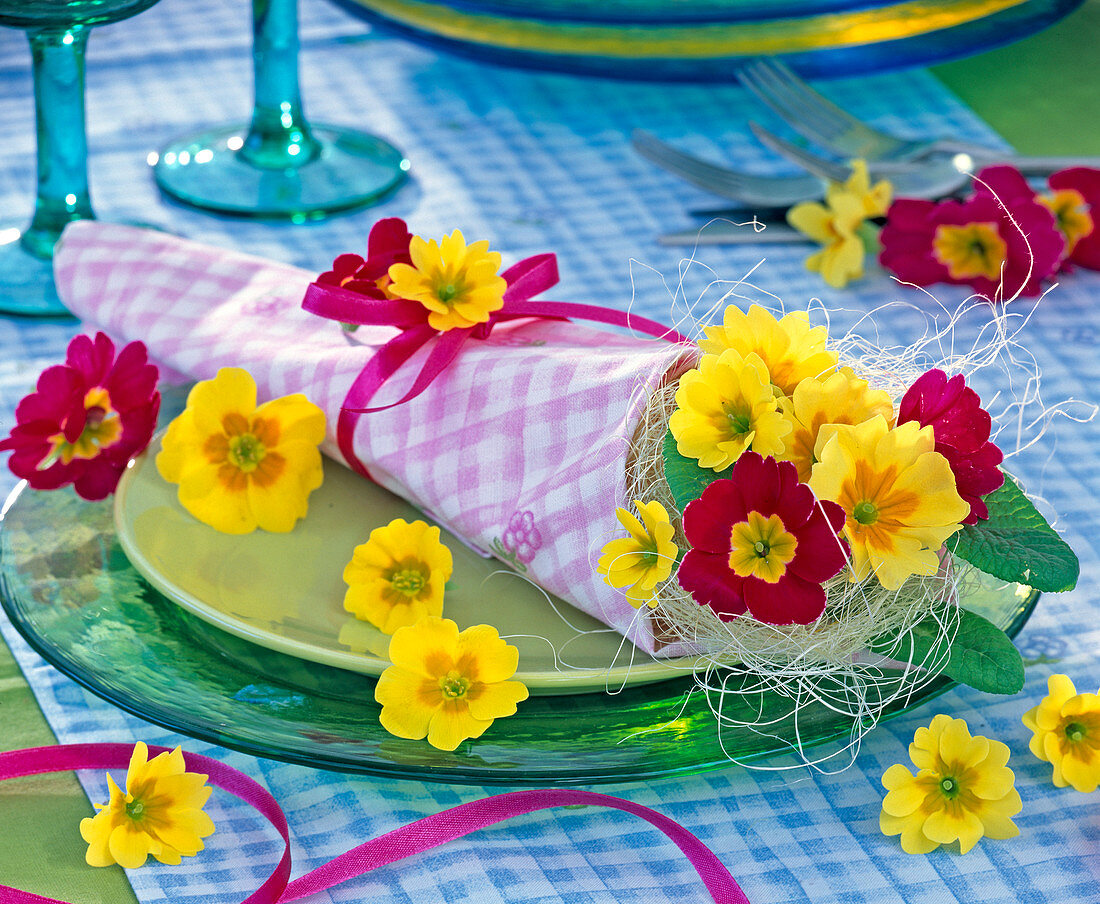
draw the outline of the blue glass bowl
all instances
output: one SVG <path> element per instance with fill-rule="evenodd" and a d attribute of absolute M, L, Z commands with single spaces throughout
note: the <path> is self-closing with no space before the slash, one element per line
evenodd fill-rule
<path fill-rule="evenodd" d="M 348 10 L 411 39 L 461 55 L 508 65 L 606 77 L 679 81 L 734 81 L 738 62 L 761 55 L 780 58 L 807 77 L 841 76 L 931 63 L 972 54 L 1014 41 L 1048 26 L 1080 5 L 1084 0 L 605 0 L 599 3 L 584 0 L 334 0 Z"/>

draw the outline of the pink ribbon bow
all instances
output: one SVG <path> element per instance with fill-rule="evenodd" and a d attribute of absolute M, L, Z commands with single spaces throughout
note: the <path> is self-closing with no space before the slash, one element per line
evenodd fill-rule
<path fill-rule="evenodd" d="M 282 904 L 312 895 L 355 877 L 516 816 L 558 806 L 593 805 L 618 809 L 645 819 L 669 837 L 692 863 L 716 904 L 749 904 L 748 899 L 721 861 L 692 833 L 665 815 L 629 801 L 593 792 L 557 789 L 512 792 L 472 801 L 418 820 L 358 846 L 291 882 L 291 855 L 289 830 L 285 815 L 270 793 L 247 775 L 213 758 L 185 753 L 186 771 L 206 773 L 211 783 L 256 808 L 276 829 L 285 844 L 281 858 L 269 878 L 241 904 Z M 0 780 L 69 770 L 126 768 L 134 746 L 120 743 L 95 743 L 39 747 L 0 753 Z M 66 903 L 0 884 L 0 904 L 64 904 Z M 150 757 L 170 749 L 150 746 Z"/>
<path fill-rule="evenodd" d="M 502 308 L 492 314 L 487 322 L 471 327 L 439 331 L 428 323 L 429 311 L 417 301 L 375 298 L 337 286 L 315 282 L 308 287 L 302 306 L 304 310 L 348 324 L 394 327 L 401 331 L 378 349 L 350 387 L 337 422 L 337 441 L 344 458 L 361 476 L 371 477 L 353 449 L 354 428 L 361 415 L 391 408 L 416 398 L 449 366 L 467 340 L 488 338 L 496 324 L 524 318 L 565 319 L 572 317 L 625 327 L 674 342 L 687 342 L 687 338 L 668 326 L 636 315 L 595 305 L 534 300 L 535 296 L 556 284 L 559 278 L 554 254 L 542 254 L 523 259 L 502 274 L 507 284 Z M 398 369 L 416 352 L 435 337 L 436 341 L 413 383 L 401 399 L 385 406 L 367 407 L 370 400 Z"/>

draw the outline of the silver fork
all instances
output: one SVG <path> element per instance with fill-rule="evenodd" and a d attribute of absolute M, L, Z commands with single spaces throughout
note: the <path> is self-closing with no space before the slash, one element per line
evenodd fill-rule
<path fill-rule="evenodd" d="M 647 132 L 635 131 L 631 142 L 642 156 L 707 191 L 745 204 L 762 216 L 802 201 L 820 199 L 824 194 L 824 180 L 844 181 L 850 173 L 849 167 L 839 162 L 824 160 L 792 146 L 792 154 L 800 154 L 803 159 L 797 160 L 811 175 L 785 176 L 763 176 L 736 171 L 704 160 L 669 145 Z M 967 182 L 968 177 L 946 160 L 921 163 L 896 162 L 876 165 L 872 171 L 875 176 L 886 176 L 894 185 L 896 194 L 917 198 L 938 198 L 951 194 Z"/>
<path fill-rule="evenodd" d="M 820 198 L 824 193 L 824 186 L 819 179 L 811 175 L 787 176 L 766 176 L 743 173 L 709 162 L 671 146 L 650 133 L 636 129 L 632 135 L 632 144 L 639 154 L 652 162 L 709 192 L 741 203 L 752 208 L 783 208 L 804 200 Z"/>
<path fill-rule="evenodd" d="M 873 178 L 885 178 L 891 181 L 894 197 L 933 199 L 949 197 L 972 182 L 968 155 L 961 154 L 953 157 L 938 157 L 920 161 L 879 162 L 868 168 Z M 760 142 L 819 178 L 841 183 L 849 177 L 852 171 L 849 165 L 823 158 L 772 133 L 755 123 L 749 122 L 750 128 Z"/>
<path fill-rule="evenodd" d="M 904 138 L 873 128 L 836 105 L 812 88 L 781 62 L 766 58 L 758 58 L 740 67 L 738 73 L 741 83 L 770 108 L 794 130 L 813 143 L 839 156 L 847 158 L 859 157 L 869 161 L 910 161 L 961 154 L 969 156 L 975 168 L 991 163 L 1009 163 L 1028 175 L 1048 175 L 1061 169 L 1077 166 L 1098 167 L 1100 161 L 1098 157 L 1022 156 L 974 143 L 945 138 L 915 140 Z"/>

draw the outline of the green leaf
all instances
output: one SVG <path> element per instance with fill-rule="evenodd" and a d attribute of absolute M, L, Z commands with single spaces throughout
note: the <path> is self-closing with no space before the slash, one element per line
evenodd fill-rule
<path fill-rule="evenodd" d="M 720 472 L 698 466 L 697 460 L 685 457 L 678 452 L 675 437 L 668 430 L 663 443 L 664 473 L 678 510 L 682 513 L 686 505 L 701 496 L 706 487 L 715 480 L 729 477 L 732 472 L 732 466 Z"/>
<path fill-rule="evenodd" d="M 1077 557 L 1061 537 L 1053 530 L 1011 477 L 1007 475 L 1004 484 L 985 498 L 990 514 L 989 519 L 965 527 L 948 542 L 947 547 L 957 556 L 971 563 L 981 570 L 1003 580 L 1023 583 L 1039 591 L 1058 592 L 1073 589 L 1079 576 L 1080 566 Z"/>
<path fill-rule="evenodd" d="M 942 674 L 958 682 L 988 693 L 1015 694 L 1024 687 L 1024 665 L 1018 650 L 1006 634 L 982 616 L 968 610 L 959 608 L 960 624 L 950 647 L 948 662 Z M 916 664 L 922 663 L 942 641 L 941 621 L 930 614 L 902 636 L 882 636 L 872 641 L 870 647 L 872 651 L 891 658 Z M 946 615 L 942 612 L 939 619 L 946 620 Z"/>

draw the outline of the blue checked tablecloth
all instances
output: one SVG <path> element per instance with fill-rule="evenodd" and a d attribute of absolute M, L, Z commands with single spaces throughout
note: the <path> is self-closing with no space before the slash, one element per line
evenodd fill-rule
<path fill-rule="evenodd" d="M 145 158 L 169 139 L 207 125 L 248 117 L 251 90 L 249 11 L 244 3 L 166 0 L 135 19 L 98 30 L 90 42 L 87 80 L 91 178 L 98 212 L 109 219 L 149 222 L 185 236 L 321 270 L 341 251 L 360 250 L 376 217 L 402 215 L 419 234 L 437 235 L 458 227 L 469 237 L 486 238 L 510 260 L 545 250 L 558 253 L 563 279 L 552 297 L 626 307 L 658 319 L 716 302 L 724 288 L 706 287 L 714 280 L 734 281 L 738 300 L 782 301 L 794 309 L 817 300 L 836 310 L 834 329 L 891 300 L 905 297 L 917 310 L 887 310 L 877 316 L 882 344 L 909 343 L 937 305 L 875 273 L 843 294 L 830 291 L 802 266 L 805 247 L 701 248 L 687 268 L 684 250 L 660 248 L 654 235 L 691 224 L 682 210 L 716 201 L 637 158 L 628 145 L 632 128 L 649 129 L 688 148 L 765 172 L 779 166 L 746 136 L 749 118 L 776 124 L 738 87 L 644 85 L 502 70 L 439 55 L 378 33 L 320 0 L 302 3 L 302 85 L 311 118 L 368 127 L 395 142 L 413 162 L 413 181 L 380 207 L 316 225 L 282 226 L 213 218 L 167 203 L 154 189 Z M 1084 691 L 1100 686 L 1100 466 L 1100 421 L 1082 424 L 1056 418 L 1042 444 L 1014 458 L 1011 469 L 1039 494 L 1083 562 L 1077 590 L 1045 597 L 1017 641 L 1030 663 L 1024 694 L 1007 700 L 960 688 L 875 730 L 865 739 L 854 766 L 830 775 L 801 768 L 757 772 L 735 767 L 697 777 L 613 786 L 602 789 L 658 809 L 688 826 L 721 856 L 755 904 L 912 904 L 1100 901 L 1100 798 L 1052 787 L 1049 767 L 1030 756 L 1020 714 L 1042 697 L 1051 670 L 1066 671 Z M 662 836 L 621 814 L 590 809 L 546 813 L 493 829 L 331 891 L 331 901 L 383 899 L 398 902 L 699 902 L 705 894 L 690 866 Z M 5 620 L 0 625 L 61 742 L 140 739 L 212 754 L 264 781 L 289 814 L 298 871 L 417 817 L 491 793 L 491 789 L 345 776 L 254 758 L 171 735 L 90 695 L 37 658 Z M 1007 742 L 1024 804 L 1016 840 L 983 842 L 965 857 L 943 851 L 914 858 L 879 833 L 880 777 L 889 764 L 904 760 L 913 731 L 939 711 L 966 718 L 973 730 Z M 257 885 L 273 865 L 274 836 L 251 811 L 218 794 L 210 805 L 218 829 L 202 855 L 178 868 L 146 867 L 129 875 L 142 902 L 227 901 Z M 1031 316 L 1023 337 L 1039 362 L 1044 400 L 1095 400 L 1098 377 L 1100 274 L 1072 273 L 1043 303 L 1014 308 Z M 997 139 L 929 74 L 919 71 L 832 83 L 827 89 L 840 103 L 885 126 L 985 140 Z M 0 209 L 7 217 L 30 214 L 34 154 L 29 57 L 21 33 L 0 29 Z M 74 326 L 0 319 L 0 429 L 8 430 L 15 405 L 43 366 L 60 359 Z M 981 318 L 971 317 L 958 333 L 969 344 Z M 994 376 L 976 383 L 985 398 L 1000 388 Z M 963 295 L 943 290 L 936 297 L 952 308 Z M 87 785 L 93 799 L 104 798 L 101 776 Z M 795 766 L 789 757 L 766 765 Z"/>

